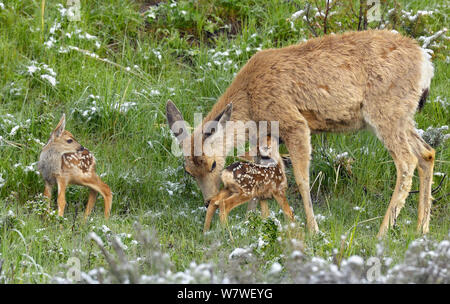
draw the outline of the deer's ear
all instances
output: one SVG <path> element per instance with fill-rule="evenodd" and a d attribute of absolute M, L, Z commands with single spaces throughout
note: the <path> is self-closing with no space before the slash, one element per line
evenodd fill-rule
<path fill-rule="evenodd" d="M 178 143 L 181 144 L 183 140 L 187 138 L 190 134 L 186 123 L 183 119 L 181 112 L 178 110 L 174 103 L 170 100 L 168 100 L 166 106 L 166 116 L 168 123 L 169 127 L 174 135 L 177 139 Z"/>
<path fill-rule="evenodd" d="M 65 119 L 65 114 L 63 114 L 58 124 L 53 131 L 51 135 L 52 140 L 53 139 L 57 138 L 61 136 L 65 129 L 66 120 Z"/>
<path fill-rule="evenodd" d="M 233 103 L 229 103 L 226 107 L 225 110 L 214 120 L 217 120 L 222 127 L 225 128 L 225 126 L 226 122 L 230 120 L 232 112 L 233 105 L 231 104 Z"/>
<path fill-rule="evenodd" d="M 225 129 L 226 123 L 226 122 L 230 120 L 232 111 L 232 103 L 229 103 L 223 111 L 212 120 L 207 122 L 204 126 L 204 133 L 203 140 L 216 133 L 219 128 L 224 129 Z"/>

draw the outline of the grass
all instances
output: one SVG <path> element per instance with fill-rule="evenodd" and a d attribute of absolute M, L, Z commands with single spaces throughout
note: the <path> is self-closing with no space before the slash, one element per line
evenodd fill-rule
<path fill-rule="evenodd" d="M 188 122 L 192 122 L 194 112 L 206 113 L 228 86 L 239 69 L 259 49 L 285 46 L 313 37 L 303 20 L 296 20 L 292 28 L 288 20 L 293 13 L 304 7 L 304 1 L 185 1 L 162 3 L 151 8 L 154 1 L 81 1 L 80 21 L 68 21 L 65 1 L 2 1 L 0 7 L 0 182 L 0 275 L 0 281 L 11 283 L 45 283 L 62 271 L 70 256 L 79 257 L 84 272 L 108 264 L 99 249 L 87 236 L 93 231 L 106 240 L 109 233 L 120 234 L 128 257 L 136 262 L 143 253 L 141 245 L 135 242 L 135 223 L 156 231 L 161 250 L 168 254 L 174 271 L 183 271 L 190 267 L 191 262 L 221 264 L 235 248 L 249 248 L 264 262 L 256 266 L 264 273 L 275 262 L 284 265 L 290 239 L 303 240 L 305 255 L 339 260 L 356 254 L 366 259 L 377 254 L 378 241 L 375 237 L 395 185 L 395 168 L 391 158 L 380 142 L 368 131 L 351 134 L 319 134 L 312 137 L 313 153 L 311 173 L 314 210 L 319 219 L 320 235 L 303 235 L 305 218 L 301 200 L 289 167 L 289 200 L 299 224 L 294 232 L 289 229 L 276 203 L 270 202 L 271 217 L 267 222 L 253 215 L 245 221 L 245 205 L 231 213 L 229 227 L 222 229 L 215 216 L 211 232 L 205 236 L 201 233 L 205 213 L 200 192 L 194 180 L 183 173 L 182 160 L 169 153 L 172 141 L 165 117 L 165 103 L 170 97 L 179 107 Z M 38 159 L 41 148 L 63 112 L 67 115 L 67 127 L 83 145 L 89 148 L 97 158 L 97 171 L 114 192 L 112 214 L 109 222 L 103 219 L 103 200 L 100 196 L 88 223 L 83 223 L 82 214 L 87 197 L 87 188 L 69 187 L 65 216 L 63 221 L 43 212 L 39 195 L 43 190 L 43 181 L 32 166 Z M 449 125 L 448 40 L 433 45 L 435 72 L 428 102 L 422 112 L 415 115 L 419 129 Z M 410 194 L 396 226 L 383 241 L 385 253 L 397 263 L 401 261 L 410 243 L 419 236 L 415 233 L 418 194 Z M 398 1 L 399 7 L 409 11 L 434 10 L 433 15 L 420 18 L 414 37 L 431 34 L 448 24 L 448 9 L 443 1 Z M 429 238 L 440 241 L 450 233 L 448 196 L 433 205 Z M 447 140 L 437 147 L 435 172 L 449 173 L 450 156 Z M 337 155 L 346 151 L 352 159 L 351 173 L 335 159 Z M 329 22 L 332 29 L 340 31 L 337 22 L 351 25 L 350 16 L 340 14 Z M 447 178 L 436 197 L 448 193 L 450 186 Z M 54 71 L 57 83 L 53 85 L 41 75 L 50 75 Z M 408 34 L 410 24 L 395 28 L 400 32 Z M 413 189 L 418 189 L 418 177 L 414 176 Z M 39 68 L 32 73 L 28 70 L 31 65 Z M 435 175 L 434 186 L 441 178 Z M 258 247 L 260 239 L 266 244 Z"/>

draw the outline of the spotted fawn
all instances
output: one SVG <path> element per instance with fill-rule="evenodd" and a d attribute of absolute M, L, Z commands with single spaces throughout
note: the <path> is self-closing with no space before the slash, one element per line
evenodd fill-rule
<path fill-rule="evenodd" d="M 286 198 L 287 180 L 285 174 L 283 161 L 278 151 L 278 138 L 267 136 L 267 143 L 257 146 L 258 152 L 256 162 L 236 162 L 225 168 L 221 173 L 221 177 L 224 187 L 217 195 L 210 200 L 207 211 L 204 227 L 204 232 L 208 231 L 214 214 L 217 208 L 219 208 L 220 214 L 220 220 L 222 224 L 227 222 L 228 213 L 234 208 L 255 198 L 260 200 L 263 218 L 269 214 L 266 199 L 275 198 L 282 209 L 285 215 L 289 220 L 294 221 L 294 216 Z"/>
<path fill-rule="evenodd" d="M 65 115 L 63 114 L 62 118 L 52 133 L 49 140 L 42 150 L 38 164 L 38 169 L 44 179 L 45 183 L 44 196 L 48 198 L 50 208 L 51 193 L 53 187 L 56 183 L 58 187 L 58 195 L 57 199 L 58 207 L 58 215 L 63 216 L 66 203 L 65 195 L 66 187 L 70 184 L 86 186 L 90 188 L 89 196 L 87 206 L 85 212 L 85 219 L 90 215 L 95 203 L 98 192 L 104 197 L 105 206 L 104 213 L 106 218 L 109 218 L 112 202 L 112 194 L 110 189 L 100 178 L 95 171 L 96 164 L 94 155 L 88 150 L 76 141 L 72 134 L 65 129 Z"/>

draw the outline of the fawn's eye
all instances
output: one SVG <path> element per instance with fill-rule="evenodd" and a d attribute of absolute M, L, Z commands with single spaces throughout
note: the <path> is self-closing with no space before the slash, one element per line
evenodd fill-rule
<path fill-rule="evenodd" d="M 69 144 L 73 142 L 73 140 L 72 139 L 68 139 L 67 142 L 68 144 L 69 142 Z"/>
<path fill-rule="evenodd" d="M 216 161 L 214 161 L 211 168 L 210 172 L 212 172 L 216 167 Z"/>

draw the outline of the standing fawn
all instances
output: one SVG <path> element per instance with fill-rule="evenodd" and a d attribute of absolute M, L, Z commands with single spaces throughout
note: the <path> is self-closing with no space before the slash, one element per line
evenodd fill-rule
<path fill-rule="evenodd" d="M 289 220 L 294 221 L 294 216 L 286 198 L 287 180 L 285 174 L 283 161 L 278 151 L 278 141 L 277 137 L 267 136 L 267 143 L 258 145 L 257 163 L 249 162 L 236 162 L 225 168 L 222 172 L 221 177 L 224 187 L 209 203 L 205 220 L 204 228 L 204 232 L 209 230 L 212 218 L 217 208 L 220 210 L 220 220 L 222 224 L 227 221 L 228 213 L 234 208 L 255 198 L 260 199 L 263 218 L 268 215 L 268 207 L 265 199 L 275 198 L 282 209 L 285 215 Z"/>
<path fill-rule="evenodd" d="M 56 183 L 58 187 L 58 195 L 57 199 L 58 207 L 58 215 L 63 216 L 66 203 L 65 194 L 67 185 L 73 184 L 86 186 L 90 188 L 89 196 L 87 206 L 85 212 L 85 220 L 92 211 L 98 192 L 103 196 L 105 204 L 104 214 L 107 219 L 110 213 L 112 202 L 112 194 L 110 189 L 100 178 L 95 171 L 95 158 L 90 152 L 76 141 L 71 133 L 65 129 L 65 115 L 63 114 L 62 118 L 52 133 L 49 140 L 42 150 L 38 164 L 38 169 L 44 179 L 45 183 L 44 195 L 48 198 L 50 206 L 52 188 Z"/>
<path fill-rule="evenodd" d="M 171 129 L 181 146 L 209 146 L 220 136 L 225 137 L 233 131 L 225 127 L 204 133 L 205 126 L 214 121 L 219 127 L 229 120 L 233 122 L 279 122 L 279 134 L 290 154 L 295 178 L 302 198 L 309 230 L 313 232 L 318 231 L 310 194 L 310 178 L 309 171 L 311 152 L 310 134 L 325 132 L 339 132 L 366 129 L 372 130 L 385 146 L 394 160 L 397 175 L 395 188 L 377 236 L 382 237 L 395 222 L 410 190 L 414 171 L 417 166 L 420 180 L 417 231 L 423 233 L 428 233 L 432 199 L 431 190 L 435 152 L 420 136 L 415 129 L 414 115 L 425 103 L 434 70 L 428 54 L 412 39 L 387 30 L 370 30 L 325 36 L 280 49 L 270 49 L 257 52 L 241 69 L 229 87 L 215 104 L 199 126 L 191 134 L 180 112 L 172 102 L 167 102 L 166 115 Z M 225 144 L 214 143 L 215 153 L 193 153 L 184 155 L 185 168 L 197 181 L 206 203 L 219 192 L 220 186 L 220 172 L 224 169 L 226 155 L 234 148 Z M 226 106 L 233 103 L 233 111 Z"/>

